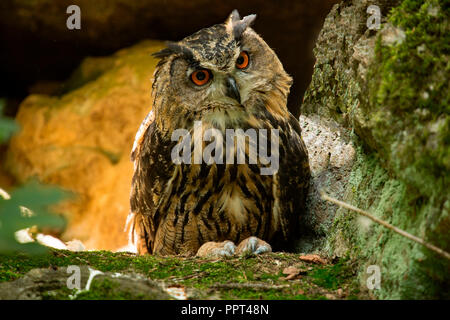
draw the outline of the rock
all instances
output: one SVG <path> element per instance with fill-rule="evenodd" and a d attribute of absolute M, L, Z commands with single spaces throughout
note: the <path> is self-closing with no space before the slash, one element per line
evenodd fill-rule
<path fill-rule="evenodd" d="M 69 241 L 66 243 L 67 247 L 67 250 L 76 252 L 81 251 L 85 251 L 86 249 L 83 243 L 80 241 L 76 239 Z"/>
<path fill-rule="evenodd" d="M 127 245 L 127 236 L 123 230 L 129 210 L 129 195 L 133 166 L 129 158 L 135 134 L 142 120 L 151 109 L 150 91 L 152 74 L 157 61 L 150 54 L 163 48 L 163 43 L 152 41 L 145 41 L 130 48 L 122 50 L 110 57 L 85 59 L 65 85 L 67 92 L 61 96 L 31 95 L 24 100 L 19 109 L 16 119 L 22 129 L 11 141 L 6 158 L 6 168 L 20 183 L 35 175 L 45 183 L 58 185 L 74 192 L 76 197 L 58 208 L 69 220 L 68 227 L 61 240 L 68 241 L 78 238 L 87 249 L 102 249 L 115 250 Z"/>
<path fill-rule="evenodd" d="M 80 267 L 80 283 L 81 291 L 69 296 L 68 282 L 71 286 L 74 282 L 71 277 L 75 275 L 74 271 L 65 267 L 57 268 L 49 268 L 33 269 L 22 277 L 13 281 L 0 283 L 0 300 L 38 300 L 56 298 L 74 298 L 79 297 L 83 294 L 89 294 L 90 299 L 113 299 L 117 296 L 124 297 L 131 299 L 141 298 L 150 299 L 166 300 L 172 298 L 158 283 L 135 274 L 126 274 L 101 273 L 92 278 L 88 291 L 86 287 L 92 271 L 86 266 Z M 105 292 L 99 291 L 94 287 L 95 283 L 106 286 L 108 288 Z"/>
<path fill-rule="evenodd" d="M 302 129 L 302 137 L 308 150 L 308 154 L 311 171 L 311 177 L 310 186 L 307 199 L 307 209 L 305 215 L 302 216 L 302 225 L 301 236 L 298 242 L 297 248 L 298 252 L 307 252 L 320 251 L 323 247 L 326 236 L 329 232 L 338 206 L 322 200 L 321 195 L 322 190 L 331 196 L 336 197 L 341 196 L 344 192 L 348 182 L 355 158 L 355 150 L 352 143 L 349 130 L 343 127 L 333 120 L 323 121 L 316 115 L 300 115 L 300 125 Z"/>
<path fill-rule="evenodd" d="M 448 64 L 448 56 L 443 49 L 448 38 L 432 30 L 444 30 L 448 34 L 448 13 L 432 8 L 444 8 L 438 1 L 396 1 L 380 0 L 376 1 L 354 0 L 335 5 L 327 17 L 314 50 L 316 62 L 311 83 L 306 93 L 302 107 L 306 119 L 316 117 L 323 126 L 335 128 L 338 123 L 338 132 L 354 132 L 350 136 L 355 152 L 344 175 L 345 183 L 331 191 L 337 198 L 369 212 L 383 220 L 429 241 L 445 250 L 450 252 L 450 180 L 446 178 L 450 173 L 450 115 L 448 107 L 449 89 L 448 73 L 443 72 Z M 359 262 L 358 276 L 362 289 L 366 291 L 367 268 L 370 264 L 379 266 L 382 274 L 381 289 L 372 292 L 378 297 L 391 299 L 408 298 L 448 298 L 449 262 L 420 245 L 398 235 L 375 223 L 368 224 L 354 213 L 340 209 L 327 216 L 319 206 L 313 206 L 310 216 L 317 212 L 317 219 L 326 218 L 320 223 L 325 225 L 325 250 L 331 256 L 347 256 Z M 366 26 L 368 15 L 366 10 L 369 5 L 378 5 L 382 13 L 380 30 L 369 30 Z M 330 173 L 331 181 L 327 183 L 332 186 L 339 180 Z M 324 163 L 320 156 L 311 163 Z"/>
<path fill-rule="evenodd" d="M 0 88 L 8 93 L 27 93 L 27 88 L 39 80 L 58 80 L 65 79 L 85 56 L 92 55 L 109 55 L 119 49 L 145 39 L 179 40 L 201 28 L 223 22 L 233 9 L 238 9 L 242 15 L 254 13 L 258 15 L 255 28 L 276 51 L 287 70 L 295 78 L 290 108 L 295 114 L 299 114 L 299 101 L 310 79 L 314 62 L 311 51 L 324 18 L 336 0 L 324 0 L 309 2 L 284 0 L 276 2 L 257 0 L 240 1 L 172 0 L 167 1 L 151 0 L 136 1 L 120 0 L 79 0 L 73 1 L 33 0 L 11 0 L 0 2 L 0 40 L 2 44 L 0 73 L 4 74 Z M 67 30 L 66 21 L 69 16 L 66 12 L 68 5 L 79 5 L 81 13 L 81 30 Z"/>
<path fill-rule="evenodd" d="M 187 300 L 188 298 L 187 292 L 186 291 L 186 287 L 182 285 L 176 284 L 177 285 L 172 285 L 167 287 L 166 290 L 171 296 L 178 300 Z"/>

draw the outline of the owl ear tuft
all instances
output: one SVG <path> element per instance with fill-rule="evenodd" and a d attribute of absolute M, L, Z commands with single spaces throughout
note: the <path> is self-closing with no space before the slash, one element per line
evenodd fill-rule
<path fill-rule="evenodd" d="M 158 52 L 153 53 L 152 56 L 156 57 L 161 59 L 169 56 L 173 54 L 177 54 L 179 55 L 189 62 L 195 62 L 194 56 L 191 50 L 188 48 L 182 45 L 175 42 L 167 42 L 166 45 L 168 47 Z"/>
<path fill-rule="evenodd" d="M 151 54 L 153 57 L 163 59 L 161 58 L 167 57 L 174 53 L 170 48 L 166 48 L 157 52 L 155 52 Z"/>
<path fill-rule="evenodd" d="M 237 9 L 234 9 L 229 16 L 226 22 L 226 24 L 233 23 L 237 22 L 237 21 L 241 20 L 240 15 Z"/>
<path fill-rule="evenodd" d="M 237 10 L 236 9 L 232 11 L 226 22 L 227 29 L 229 29 L 233 34 L 234 38 L 238 41 L 239 41 L 242 35 L 247 28 L 253 23 L 256 18 L 256 14 L 252 14 L 244 17 L 242 20 Z"/>

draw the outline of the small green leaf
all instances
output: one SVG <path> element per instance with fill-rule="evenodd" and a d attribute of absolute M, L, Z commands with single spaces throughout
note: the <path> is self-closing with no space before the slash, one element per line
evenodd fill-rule
<path fill-rule="evenodd" d="M 39 253 L 45 251 L 45 248 L 35 243 L 25 244 L 18 243 L 15 238 L 15 232 L 22 229 L 34 226 L 41 228 L 46 227 L 61 230 L 65 228 L 65 221 L 63 217 L 50 212 L 49 207 L 56 204 L 61 201 L 68 198 L 69 193 L 55 187 L 45 186 L 33 180 L 15 190 L 11 194 L 11 199 L 8 200 L 0 198 L 0 252 L 25 251 L 32 253 Z M 21 206 L 31 210 L 32 216 L 24 215 L 21 209 Z"/>
<path fill-rule="evenodd" d="M 10 119 L 3 116 L 3 112 L 5 105 L 6 104 L 4 99 L 0 99 L 0 143 L 3 143 L 7 141 L 13 134 L 19 130 L 19 127 L 13 119 Z"/>

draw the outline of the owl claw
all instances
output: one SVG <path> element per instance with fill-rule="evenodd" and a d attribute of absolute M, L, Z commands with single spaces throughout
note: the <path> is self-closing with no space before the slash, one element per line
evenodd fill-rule
<path fill-rule="evenodd" d="M 240 255 L 247 254 L 261 254 L 267 252 L 271 252 L 272 250 L 271 245 L 266 242 L 256 237 L 252 236 L 244 240 L 237 246 L 236 250 L 236 254 Z"/>
<path fill-rule="evenodd" d="M 234 254 L 236 249 L 236 245 L 232 242 L 227 240 L 222 251 L 227 255 L 232 255 Z"/>
<path fill-rule="evenodd" d="M 226 257 L 234 255 L 236 248 L 235 244 L 233 242 L 229 241 L 225 241 L 223 242 L 208 242 L 202 245 L 199 249 L 197 253 L 197 256 L 202 257 Z"/>
<path fill-rule="evenodd" d="M 269 244 L 269 246 L 262 245 L 264 246 L 257 247 L 259 248 L 254 251 L 254 254 L 261 254 L 267 252 L 271 252 L 272 250 Z"/>
<path fill-rule="evenodd" d="M 202 245 L 199 249 L 197 253 L 197 257 L 229 257 L 235 254 L 239 255 L 250 254 L 260 254 L 273 251 L 270 244 L 256 237 L 252 236 L 242 241 L 237 247 L 232 241 L 216 242 L 208 242 Z"/>

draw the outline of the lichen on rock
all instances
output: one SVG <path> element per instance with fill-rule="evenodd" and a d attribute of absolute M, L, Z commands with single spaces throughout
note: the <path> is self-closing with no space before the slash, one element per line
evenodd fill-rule
<path fill-rule="evenodd" d="M 351 136 L 351 131 L 344 128 L 331 119 L 325 120 L 316 115 L 300 115 L 300 125 L 302 129 L 302 137 L 307 148 L 312 177 L 310 183 L 306 206 L 306 212 L 301 218 L 301 222 L 300 238 L 298 241 L 297 251 L 303 252 L 322 251 L 324 244 L 325 237 L 328 233 L 332 225 L 337 206 L 321 199 L 321 192 L 325 190 L 330 196 L 338 197 L 345 191 L 355 159 L 355 151 Z"/>
<path fill-rule="evenodd" d="M 450 252 L 450 198 L 450 156 L 449 57 L 450 29 L 448 19 L 450 10 L 445 1 L 429 0 L 405 0 L 401 1 L 345 1 L 335 6 L 326 19 L 315 49 L 316 62 L 312 81 L 305 95 L 302 111 L 306 115 L 317 114 L 325 121 L 334 120 L 344 128 L 354 131 L 354 141 L 357 151 L 345 191 L 340 194 L 340 199 L 371 212 L 378 217 Z M 449 298 L 445 288 L 450 281 L 448 271 L 450 266 L 447 260 L 379 225 L 365 222 L 347 210 L 338 209 L 326 241 L 328 253 L 343 256 L 348 255 L 360 261 L 359 277 L 362 287 L 366 287 L 367 266 L 374 264 L 380 266 L 382 273 L 381 289 L 373 291 L 375 295 L 382 298 Z M 379 5 L 382 15 L 380 30 L 370 30 L 366 27 L 367 7 L 372 4 Z"/>

